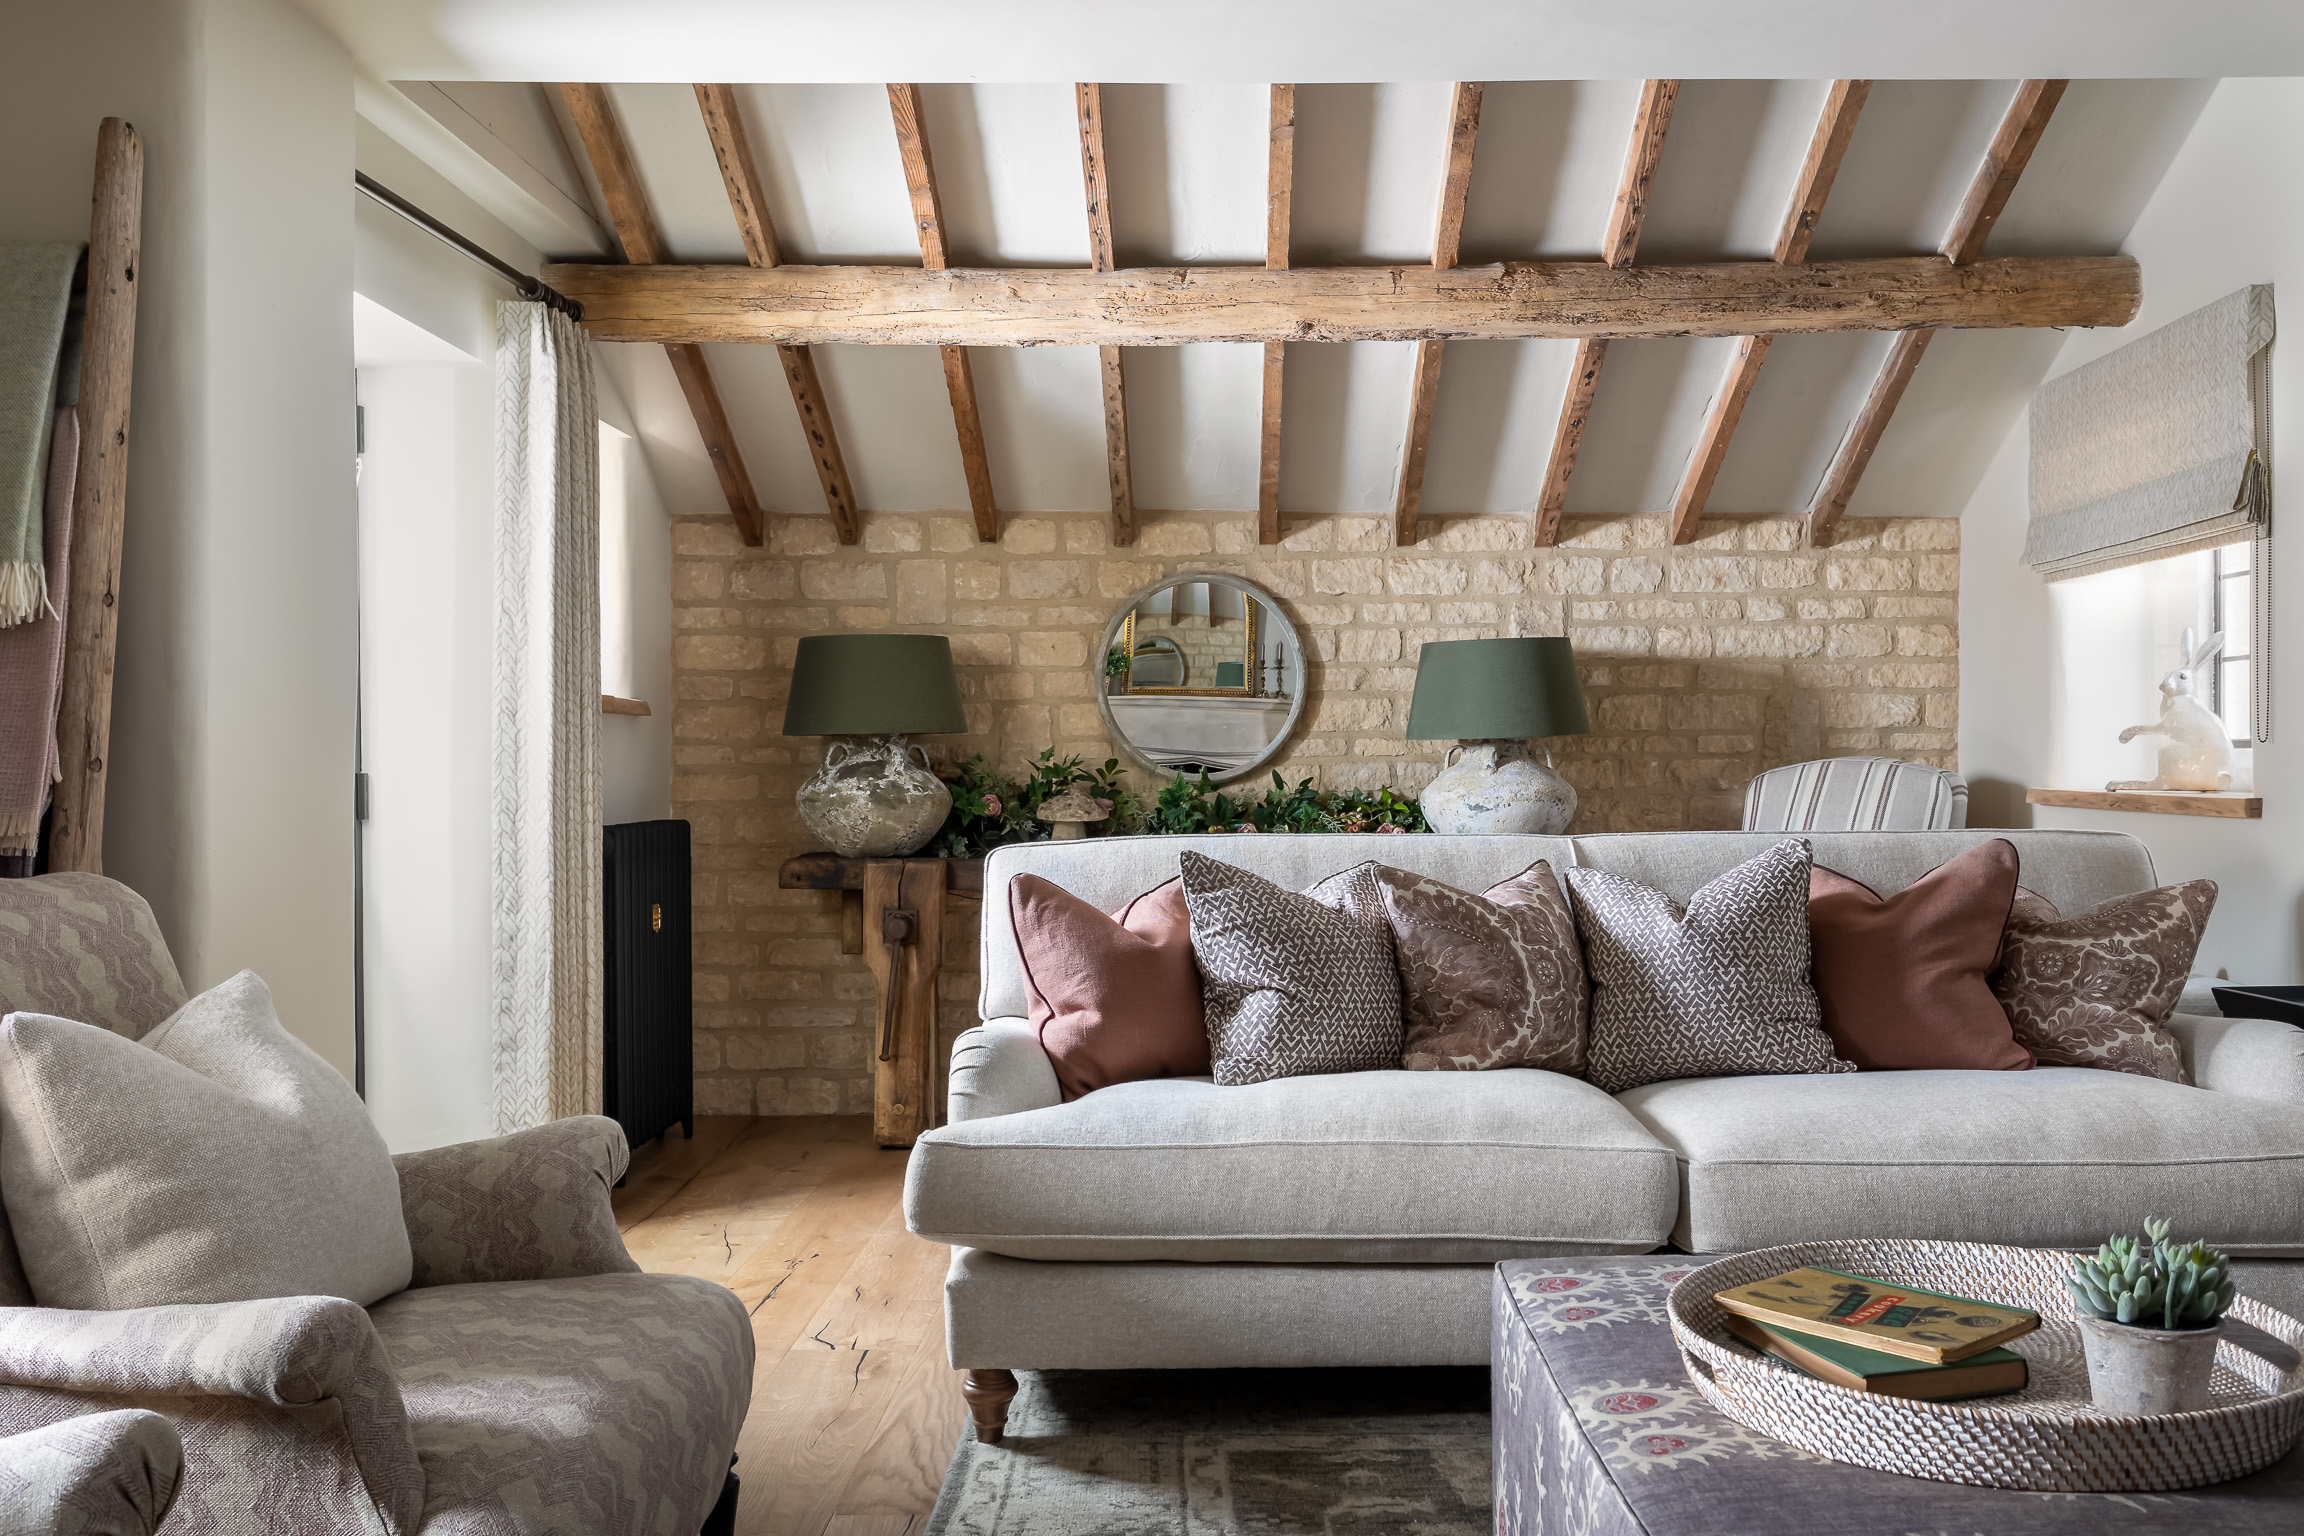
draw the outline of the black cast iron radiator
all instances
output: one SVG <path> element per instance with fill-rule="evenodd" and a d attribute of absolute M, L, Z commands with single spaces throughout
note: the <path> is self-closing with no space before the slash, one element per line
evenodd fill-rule
<path fill-rule="evenodd" d="M 619 1122 L 633 1148 L 664 1133 L 677 1121 L 691 1138 L 694 1131 L 689 823 L 679 819 L 610 825 L 605 828 L 605 927 L 604 1112 Z"/>

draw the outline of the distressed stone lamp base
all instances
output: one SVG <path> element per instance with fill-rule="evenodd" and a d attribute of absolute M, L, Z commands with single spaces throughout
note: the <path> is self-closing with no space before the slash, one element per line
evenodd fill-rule
<path fill-rule="evenodd" d="M 951 809 L 950 791 L 930 769 L 924 750 L 901 735 L 843 736 L 831 740 L 822 767 L 797 791 L 796 802 L 800 818 L 833 852 L 844 857 L 884 858 L 915 853 L 933 838 Z"/>
<path fill-rule="evenodd" d="M 1459 835 L 1557 835 L 1566 831 L 1574 817 L 1578 800 L 1574 788 L 1546 763 L 1533 758 L 1525 741 L 1474 741 L 1451 748 L 1445 768 L 1424 790 L 1419 800 L 1426 819 L 1436 833 Z"/>

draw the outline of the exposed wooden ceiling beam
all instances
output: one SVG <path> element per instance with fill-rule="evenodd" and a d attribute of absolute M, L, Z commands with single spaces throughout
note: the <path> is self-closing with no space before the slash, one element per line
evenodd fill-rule
<path fill-rule="evenodd" d="M 1437 338 L 1420 341 L 1414 372 L 1407 435 L 1403 450 L 1396 496 L 1394 546 L 1412 546 L 1418 539 L 1421 497 L 1445 342 Z M 1461 234 L 1478 133 L 1483 87 L 1478 82 L 1457 82 L 1453 90 L 1449 141 L 1434 237 L 1432 266 L 1437 269 L 1455 268 L 1460 252 Z"/>
<path fill-rule="evenodd" d="M 1700 436 L 1684 471 L 1673 505 L 1672 540 L 1676 545 L 1691 542 L 1773 338 L 1767 336 L 1741 337 L 1709 406 Z M 1871 82 L 1865 80 L 1835 80 L 1830 87 L 1773 252 L 1778 264 L 1791 265 L 1804 261 L 1819 218 L 1853 134 Z"/>
<path fill-rule="evenodd" d="M 1293 146 L 1295 110 L 1293 84 L 1273 84 L 1270 89 L 1268 155 L 1267 270 L 1286 270 L 1290 264 Z M 1260 450 L 1258 534 L 1261 545 L 1276 545 L 1280 538 L 1279 499 L 1285 341 L 1264 341 L 1262 434 Z"/>
<path fill-rule="evenodd" d="M 757 269 L 780 265 L 778 243 L 732 86 L 699 84 L 694 88 L 750 264 Z M 828 406 L 813 360 L 802 347 L 780 346 L 780 361 L 839 542 L 854 545 L 860 537 L 861 517 Z M 708 374 L 698 372 L 707 389 L 711 386 Z"/>
<path fill-rule="evenodd" d="M 917 267 L 547 266 L 543 279 L 584 305 L 587 329 L 604 340 L 826 344 L 1163 346 L 1215 342 L 1714 336 L 1877 330 L 2121 325 L 2133 318 L 2140 296 L 2139 266 L 2130 257 L 1996 258 L 1960 268 L 1930 256 L 1780 266 L 1762 261 L 1613 270 L 1600 263 L 1520 263 L 1479 267 L 1137 268 L 1108 273 L 1062 268 L 925 270 Z"/>
<path fill-rule="evenodd" d="M 596 83 L 565 83 L 559 88 L 576 126 L 626 262 L 637 268 L 662 262 L 667 255 L 606 87 Z M 747 545 L 762 544 L 765 521 L 701 347 L 676 338 L 666 340 L 666 351 L 741 536 Z"/>
<path fill-rule="evenodd" d="M 1092 273 L 1111 274 L 1115 268 L 1103 115 L 1100 83 L 1078 83 L 1075 89 Z M 1111 542 L 1117 546 L 1133 545 L 1137 534 L 1130 468 L 1122 352 L 1119 344 L 1100 343 L 1100 361 L 1111 507 Z"/>
<path fill-rule="evenodd" d="M 1629 269 L 1646 216 L 1650 192 L 1678 91 L 1678 80 L 1645 80 L 1636 109 L 1632 136 L 1602 244 L 1602 263 L 1610 270 Z M 1558 537 L 1568 487 L 1590 415 L 1606 353 L 1606 333 L 1580 335 L 1536 508 L 1535 543 L 1550 546 Z"/>
<path fill-rule="evenodd" d="M 946 270 L 949 253 L 918 84 L 890 84 L 887 88 L 895 131 L 911 198 L 924 270 Z M 975 527 L 980 542 L 996 542 L 999 537 L 999 517 L 994 497 L 981 419 L 967 348 L 961 346 L 944 346 L 940 350 Z"/>
<path fill-rule="evenodd" d="M 2021 80 L 1991 144 L 1941 246 L 1943 256 L 1957 264 L 1971 264 L 1981 257 L 1984 246 L 2069 83 L 2065 79 Z"/>
<path fill-rule="evenodd" d="M 2066 88 L 2067 80 L 2021 80 L 1940 249 L 1954 270 L 1972 272 L 1994 264 L 1981 260 L 1985 244 Z M 1844 436 L 1806 513 L 1809 544 L 1828 547 L 1931 338 L 1930 333 L 1913 330 L 1899 335 L 1880 368 L 1857 415 Z"/>

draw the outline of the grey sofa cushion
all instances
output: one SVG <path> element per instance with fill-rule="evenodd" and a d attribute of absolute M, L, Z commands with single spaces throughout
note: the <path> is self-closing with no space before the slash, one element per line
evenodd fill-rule
<path fill-rule="evenodd" d="M 2165 1215 L 2214 1244 L 2250 1254 L 2304 1254 L 2304 1106 L 2271 1104 L 2123 1073 L 2081 1068 L 2042 1068 L 2027 1072 L 1922 1071 L 1672 1081 L 1630 1090 L 1620 1101 L 1680 1156 L 1685 1194 L 1673 1240 L 1690 1250 L 1728 1252 L 1790 1242 L 1843 1237 L 1914 1237 L 2046 1246 L 2095 1246 L 2110 1232 L 2138 1230 L 2146 1216 Z"/>
<path fill-rule="evenodd" d="M 1673 1157 L 1619 1104 L 1580 1080 L 1527 1068 L 1475 1073 L 1371 1072 L 1284 1079 L 1231 1089 L 1193 1078 L 1117 1084 L 1061 1105 L 945 1126 L 922 1136 L 909 1164 L 905 1204 L 910 1229 L 928 1238 L 1022 1258 L 1109 1260 L 1171 1259 L 1294 1262 L 1480 1263 L 1517 1255 L 1643 1251 L 1662 1243 L 1678 1203 Z"/>
<path fill-rule="evenodd" d="M 1714 877 L 1782 840 L 1782 833 L 1662 832 L 1569 837 L 1388 835 L 1231 835 L 1107 837 L 1013 845 L 996 850 L 987 863 L 983 901 L 980 1017 L 1024 1016 L 1030 1006 L 1009 918 L 1005 883 L 1017 873 L 1032 872 L 1107 910 L 1177 874 L 1179 853 L 1187 848 L 1243 867 L 1294 891 L 1369 859 L 1479 892 L 1543 859 L 1558 873 L 1575 866 L 1604 869 L 1658 889 L 1678 904 Z M 2076 911 L 2158 884 L 2145 846 L 2127 834 L 2087 831 L 1978 829 L 1805 834 L 1816 860 L 1887 896 L 1901 890 L 1945 861 L 1992 837 L 2005 837 L 2019 848 L 2023 882 L 2065 911 Z"/>

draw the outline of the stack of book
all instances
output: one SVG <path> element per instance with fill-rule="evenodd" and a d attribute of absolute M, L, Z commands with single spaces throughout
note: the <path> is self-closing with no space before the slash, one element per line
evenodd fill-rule
<path fill-rule="evenodd" d="M 1932 1401 L 2000 1395 L 2022 1390 L 2029 1381 L 2024 1357 L 2001 1346 L 2039 1327 L 2039 1315 L 2032 1311 L 1819 1268 L 1804 1268 L 1714 1294 L 1732 1332 L 1762 1352 L 1804 1373 L 1860 1392 Z"/>

